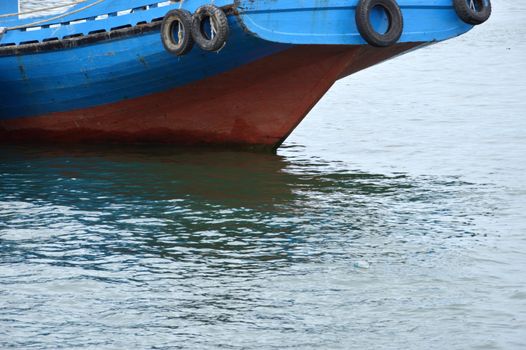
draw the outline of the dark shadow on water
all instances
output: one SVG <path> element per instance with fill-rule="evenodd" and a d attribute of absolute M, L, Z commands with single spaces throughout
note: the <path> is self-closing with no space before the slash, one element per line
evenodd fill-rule
<path fill-rule="evenodd" d="M 181 149 L 166 147 L 104 147 L 99 146 L 62 148 L 64 147 L 28 148 L 17 146 L 4 148 L 0 152 L 0 171 L 4 174 L 1 184 L 3 194 L 13 193 L 35 196 L 40 200 L 53 199 L 67 205 L 80 205 L 84 208 L 97 205 L 97 197 L 118 201 L 136 201 L 140 202 L 191 199 L 213 204 L 235 207 L 256 207 L 288 203 L 302 197 L 298 193 L 303 189 L 311 189 L 323 192 L 336 190 L 338 186 L 351 187 L 358 193 L 368 194 L 387 193 L 393 190 L 388 184 L 379 184 L 378 180 L 391 178 L 382 175 L 351 172 L 347 169 L 330 169 L 322 162 L 311 159 L 295 161 L 276 155 L 245 152 L 215 151 L 199 149 Z M 78 198 L 84 193 L 90 201 L 84 204 Z M 347 180 L 358 180 L 348 184 Z M 15 186 L 23 182 L 24 186 Z M 374 180 L 367 184 L 367 179 Z"/>
<path fill-rule="evenodd" d="M 353 259 L 360 255 L 360 249 L 353 251 L 355 242 L 367 246 L 368 239 L 402 233 L 408 236 L 415 235 L 442 234 L 442 230 L 459 230 L 458 235 L 469 233 L 469 222 L 457 224 L 458 210 L 464 210 L 459 190 L 464 191 L 465 184 L 445 184 L 431 179 L 414 179 L 404 176 L 387 176 L 350 170 L 348 165 L 331 163 L 311 158 L 290 158 L 274 155 L 242 152 L 178 149 L 167 147 L 49 147 L 36 149 L 22 146 L 4 147 L 0 153 L 0 227 L 3 256 L 9 260 L 49 261 L 55 264 L 103 270 L 107 257 L 116 256 L 137 259 L 144 257 L 157 257 L 172 262 L 205 264 L 215 271 L 244 270 L 276 267 L 294 262 L 331 258 Z M 54 258 L 57 252 L 62 253 L 61 258 Z"/>

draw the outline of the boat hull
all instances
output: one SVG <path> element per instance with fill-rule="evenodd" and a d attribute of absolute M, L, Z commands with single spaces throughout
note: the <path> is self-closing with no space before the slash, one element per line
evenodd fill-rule
<path fill-rule="evenodd" d="M 6 27 L 0 39 L 0 142 L 72 142 L 165 143 L 181 145 L 210 145 L 273 149 L 280 145 L 336 80 L 421 46 L 460 35 L 473 28 L 460 20 L 450 0 L 399 1 L 404 20 L 404 29 L 398 44 L 378 49 L 367 44 L 359 32 L 355 18 L 358 0 L 299 1 L 249 0 L 217 0 L 214 5 L 221 7 L 228 19 L 228 41 L 218 52 L 205 51 L 196 45 L 186 55 L 173 56 L 164 49 L 159 32 L 162 20 L 167 12 L 181 7 L 192 13 L 205 2 L 153 2 L 149 0 L 103 1 L 90 0 L 89 8 L 67 12 L 57 18 L 52 17 L 0 20 L 0 27 Z M 378 10 L 370 17 L 372 27 L 380 31 L 391 20 L 387 13 Z"/>
<path fill-rule="evenodd" d="M 165 143 L 181 145 L 216 145 L 249 148 L 276 149 L 333 84 L 338 79 L 412 49 L 424 43 L 403 43 L 392 47 L 379 49 L 364 45 L 296 45 L 228 71 L 165 91 L 98 106 L 36 116 L 4 120 L 0 121 L 0 139 L 9 142 L 88 142 Z"/>

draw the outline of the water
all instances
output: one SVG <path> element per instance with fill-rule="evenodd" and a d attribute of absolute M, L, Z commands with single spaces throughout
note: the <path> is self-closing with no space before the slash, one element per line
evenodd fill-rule
<path fill-rule="evenodd" d="M 338 82 L 275 155 L 136 147 L 3 147 L 0 153 L 0 347 L 115 349 L 129 348 L 386 349 L 522 349 L 526 347 L 526 45 L 526 3 L 495 0 L 493 20 L 465 36 L 415 52 Z"/>

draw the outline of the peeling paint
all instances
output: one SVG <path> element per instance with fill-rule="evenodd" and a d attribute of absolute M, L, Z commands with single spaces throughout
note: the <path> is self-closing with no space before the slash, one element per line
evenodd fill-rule
<path fill-rule="evenodd" d="M 18 57 L 17 59 L 18 63 L 18 67 L 23 81 L 24 79 L 25 81 L 29 80 L 28 76 L 27 75 L 24 64 L 21 57 Z"/>
<path fill-rule="evenodd" d="M 146 68 L 148 68 L 148 64 L 144 57 L 139 55 L 138 56 L 138 61 Z"/>

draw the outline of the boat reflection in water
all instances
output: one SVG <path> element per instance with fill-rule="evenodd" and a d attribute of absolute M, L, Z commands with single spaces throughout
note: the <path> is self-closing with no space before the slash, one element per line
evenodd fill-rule
<path fill-rule="evenodd" d="M 443 186 L 430 179 L 420 182 L 405 176 L 389 176 L 362 173 L 312 159 L 291 159 L 273 155 L 223 151 L 183 150 L 154 147 L 121 147 L 111 150 L 95 146 L 74 149 L 9 147 L 2 150 L 0 191 L 3 195 L 3 208 L 6 225 L 13 228 L 13 242 L 22 240 L 28 227 L 44 229 L 48 234 L 31 234 L 35 245 L 60 244 L 62 250 L 70 242 L 88 249 L 75 259 L 89 259 L 92 254 L 112 255 L 121 249 L 175 259 L 182 256 L 193 261 L 239 253 L 239 265 L 245 269 L 246 259 L 292 259 L 304 257 L 302 251 L 311 259 L 324 253 L 323 245 L 341 243 L 344 250 L 351 249 L 350 241 L 389 235 L 392 225 L 403 224 L 412 216 L 409 211 L 421 208 L 432 211 L 434 199 L 433 186 Z M 411 218 L 420 232 L 427 219 Z M 22 231 L 18 233 L 14 221 L 21 219 L 24 223 Z M 313 251 L 305 252 L 312 242 L 317 244 Z M 451 224 L 443 218 L 443 225 Z"/>
<path fill-rule="evenodd" d="M 323 161 L 289 149 L 286 157 L 265 154 L 144 147 L 37 148 L 11 145 L 0 150 L 0 273 L 1 305 L 6 319 L 17 319 L 14 323 L 4 322 L 4 329 L 11 334 L 8 342 L 25 347 L 59 342 L 69 347 L 112 345 L 120 349 L 137 342 L 163 348 L 182 340 L 198 349 L 201 343 L 231 345 L 234 334 L 236 344 L 249 346 L 256 339 L 266 339 L 270 347 L 298 344 L 296 333 L 275 333 L 288 327 L 303 333 L 301 344 L 333 344 L 350 341 L 383 318 L 375 312 L 378 305 L 392 314 L 407 303 L 428 310 L 444 300 L 443 284 L 434 283 L 439 292 L 429 293 L 428 281 L 421 284 L 412 281 L 426 280 L 430 265 L 436 280 L 456 278 L 455 269 L 443 268 L 461 263 L 458 247 L 473 244 L 474 235 L 484 232 L 475 222 L 485 210 L 478 187 L 451 179 L 369 174 L 352 170 L 352 164 Z M 52 329 L 53 337 L 34 336 L 44 329 Z M 421 312 L 414 323 L 429 319 L 429 313 Z M 392 336 L 385 336 L 376 342 L 392 342 Z"/>

